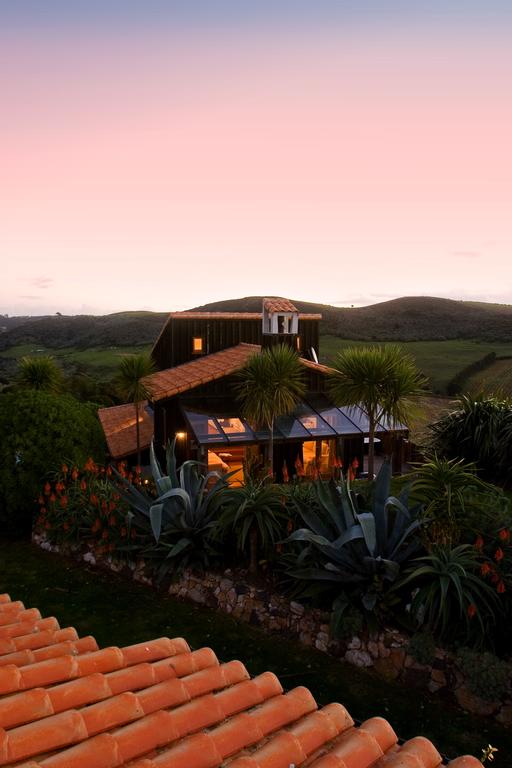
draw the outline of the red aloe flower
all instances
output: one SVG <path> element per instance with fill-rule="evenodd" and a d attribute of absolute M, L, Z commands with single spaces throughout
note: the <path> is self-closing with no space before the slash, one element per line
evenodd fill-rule
<path fill-rule="evenodd" d="M 477 610 L 476 606 L 472 603 L 468 605 L 467 612 L 468 617 L 471 619 L 477 614 Z"/>
<path fill-rule="evenodd" d="M 482 576 L 485 576 L 490 573 L 492 569 L 489 563 L 486 562 L 482 564 L 480 571 Z"/>
<path fill-rule="evenodd" d="M 494 556 L 494 560 L 495 558 L 496 562 L 500 562 L 504 557 L 504 553 L 502 549 L 500 548 L 498 548 L 495 553 Z"/>
<path fill-rule="evenodd" d="M 507 542 L 510 540 L 510 531 L 507 529 L 503 529 L 499 531 L 499 537 L 502 541 Z"/>
<path fill-rule="evenodd" d="M 497 586 L 497 591 L 499 594 L 503 594 L 506 590 L 506 588 L 504 582 L 501 580 L 500 580 Z"/>
<path fill-rule="evenodd" d="M 481 535 L 479 535 L 476 540 L 474 544 L 475 548 L 478 550 L 482 550 L 484 545 L 484 541 Z"/>

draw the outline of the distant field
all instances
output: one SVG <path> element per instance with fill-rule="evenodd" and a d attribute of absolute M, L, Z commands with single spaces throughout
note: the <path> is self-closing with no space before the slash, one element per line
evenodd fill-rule
<path fill-rule="evenodd" d="M 497 356 L 512 356 L 512 343 L 494 342 L 488 342 L 473 340 L 448 340 L 444 341 L 429 341 L 397 342 L 402 348 L 413 356 L 418 367 L 429 380 L 433 393 L 445 394 L 447 384 L 461 369 L 483 357 L 490 352 L 495 352 Z M 354 341 L 327 335 L 320 338 L 321 360 L 328 363 L 338 351 L 353 346 L 365 346 L 380 342 L 372 342 Z M 491 369 L 487 369 L 483 375 L 488 379 L 488 384 L 492 383 Z"/>
<path fill-rule="evenodd" d="M 51 355 L 62 367 L 67 373 L 72 372 L 79 368 L 86 368 L 94 375 L 102 379 L 107 379 L 114 375 L 119 364 L 120 358 L 124 355 L 143 352 L 151 350 L 151 345 L 131 346 L 111 346 L 104 348 L 78 349 L 71 347 L 56 349 L 46 348 L 40 345 L 25 344 L 12 347 L 0 353 L 0 365 L 5 361 L 4 367 L 12 373 L 18 359 L 24 356 L 32 356 Z"/>
<path fill-rule="evenodd" d="M 512 358 L 497 360 L 490 366 L 484 370 L 473 375 L 468 381 L 467 390 L 471 393 L 483 392 L 501 394 L 512 398 Z"/>

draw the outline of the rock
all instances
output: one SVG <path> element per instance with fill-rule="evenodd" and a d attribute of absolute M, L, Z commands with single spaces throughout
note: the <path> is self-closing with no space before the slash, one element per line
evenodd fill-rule
<path fill-rule="evenodd" d="M 511 703 L 506 705 L 502 706 L 498 713 L 495 715 L 495 719 L 503 725 L 507 727 L 512 727 L 512 707 Z"/>
<path fill-rule="evenodd" d="M 290 603 L 290 610 L 293 614 L 297 616 L 301 616 L 304 614 L 305 610 L 304 606 L 297 602 L 293 601 L 291 602 Z"/>
<path fill-rule="evenodd" d="M 202 591 L 199 587 L 195 587 L 188 592 L 188 598 L 193 601 L 199 604 L 205 604 L 206 598 L 203 589 Z"/>
<path fill-rule="evenodd" d="M 378 658 L 379 656 L 379 648 L 378 643 L 372 640 L 370 640 L 367 645 L 367 649 L 370 654 L 373 658 Z"/>
<path fill-rule="evenodd" d="M 404 667 L 404 665 L 406 654 L 405 650 L 402 648 L 391 648 L 389 657 L 392 663 L 395 667 L 399 674 L 400 674 Z"/>
<path fill-rule="evenodd" d="M 234 586 L 232 581 L 228 579 L 222 579 L 219 586 L 221 591 L 226 592 L 230 592 L 228 591 L 234 587 L 232 586 Z"/>
<path fill-rule="evenodd" d="M 447 685 L 447 681 L 445 673 L 442 670 L 433 668 L 431 674 L 431 679 L 440 687 L 444 687 Z"/>
<path fill-rule="evenodd" d="M 371 657 L 368 652 L 354 649 L 350 649 L 345 653 L 344 658 L 347 662 L 361 668 L 365 667 L 369 667 L 373 666 L 373 661 Z"/>
<path fill-rule="evenodd" d="M 356 636 L 353 636 L 351 640 L 347 643 L 347 648 L 350 650 L 357 650 L 361 648 L 361 639 Z"/>
<path fill-rule="evenodd" d="M 317 649 L 321 651 L 326 652 L 328 648 L 328 646 L 327 642 L 317 637 L 314 644 Z"/>
<path fill-rule="evenodd" d="M 92 564 L 90 565 L 94 565 L 96 564 L 96 560 L 94 556 L 91 552 L 86 552 L 83 556 L 84 563 L 85 562 Z"/>
<path fill-rule="evenodd" d="M 395 665 L 389 655 L 386 657 L 380 657 L 374 661 L 374 666 L 375 670 L 379 675 L 388 680 L 394 680 L 398 678 L 400 671 Z"/>
<path fill-rule="evenodd" d="M 456 698 L 460 706 L 467 711 L 482 716 L 489 716 L 498 710 L 500 706 L 500 702 L 489 702 L 475 695 L 464 685 L 463 685 L 455 691 Z"/>

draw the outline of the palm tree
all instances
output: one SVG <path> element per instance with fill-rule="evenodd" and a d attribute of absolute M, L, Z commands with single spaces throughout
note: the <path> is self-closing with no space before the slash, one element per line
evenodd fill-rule
<path fill-rule="evenodd" d="M 35 357 L 25 356 L 20 359 L 18 365 L 18 380 L 20 385 L 24 388 L 56 393 L 60 391 L 62 387 L 62 372 L 51 355 L 45 355 L 40 357 Z"/>
<path fill-rule="evenodd" d="M 144 382 L 144 378 L 155 372 L 155 364 L 150 354 L 146 353 L 131 355 L 126 355 L 121 358 L 117 378 L 117 383 L 119 391 L 122 397 L 128 401 L 133 402 L 135 411 L 137 458 L 137 466 L 140 467 L 141 463 L 140 434 L 140 420 L 139 415 L 141 402 L 147 399 L 149 395 L 148 390 Z"/>
<path fill-rule="evenodd" d="M 403 352 L 396 344 L 383 347 L 378 346 L 350 348 L 338 353 L 332 366 L 334 370 L 330 377 L 329 384 L 330 394 L 338 405 L 359 406 L 368 418 L 369 426 L 368 476 L 373 478 L 374 468 L 374 443 L 376 426 L 382 418 L 395 423 L 405 422 L 410 412 L 413 399 L 420 395 L 426 382 L 416 367 L 413 358 Z"/>
<path fill-rule="evenodd" d="M 241 406 L 243 416 L 250 422 L 269 429 L 268 455 L 270 474 L 273 474 L 273 434 L 274 422 L 277 417 L 291 413 L 305 392 L 304 369 L 296 352 L 285 344 L 264 349 L 250 357 L 246 364 L 237 374 L 236 394 Z"/>

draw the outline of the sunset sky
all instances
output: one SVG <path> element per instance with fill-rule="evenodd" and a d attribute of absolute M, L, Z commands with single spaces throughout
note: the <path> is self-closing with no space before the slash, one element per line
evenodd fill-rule
<path fill-rule="evenodd" d="M 506 0 L 221 0 L 0 0 L 0 312 L 12 314 L 101 313 L 133 309 L 178 310 L 216 300 L 259 294 L 345 305 L 368 304 L 404 295 L 431 295 L 512 303 L 512 2 Z"/>

